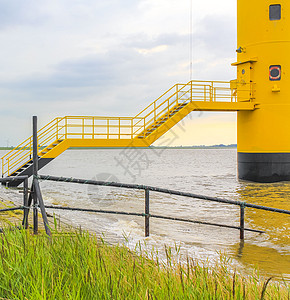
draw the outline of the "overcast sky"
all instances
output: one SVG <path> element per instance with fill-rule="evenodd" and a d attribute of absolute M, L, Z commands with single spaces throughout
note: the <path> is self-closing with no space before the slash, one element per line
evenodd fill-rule
<path fill-rule="evenodd" d="M 0 56 L 0 96 L 1 106 L 0 145 L 16 145 L 31 134 L 31 115 L 39 116 L 39 125 L 44 125 L 56 116 L 77 115 L 133 116 L 174 84 L 178 82 L 188 82 L 190 77 L 190 0 L 33 0 L 0 0 L 0 37 L 1 41 Z M 235 69 L 230 64 L 235 61 L 236 37 L 236 1 L 230 0 L 193 0 L 193 78 L 203 80 L 230 80 L 235 78 Z M 236 142 L 235 113 L 193 113 L 178 132 L 179 138 L 174 144 L 192 145 Z"/>

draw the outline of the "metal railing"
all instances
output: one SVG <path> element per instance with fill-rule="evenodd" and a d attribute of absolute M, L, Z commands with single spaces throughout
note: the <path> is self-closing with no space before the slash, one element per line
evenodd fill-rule
<path fill-rule="evenodd" d="M 108 117 L 86 116 L 69 116 L 56 118 L 42 128 L 38 132 L 38 144 L 39 154 L 40 158 L 44 153 L 43 149 L 49 149 L 53 143 L 67 139 L 112 139 L 119 140 L 123 139 L 146 138 L 144 132 L 158 120 L 165 116 L 170 119 L 170 113 L 175 111 L 178 106 L 182 104 L 186 104 L 192 101 L 207 102 L 224 102 L 251 101 L 252 89 L 252 84 L 248 84 L 239 85 L 236 81 L 234 88 L 230 82 L 218 81 L 191 81 L 186 84 L 176 84 L 134 117 Z M 9 176 L 24 165 L 31 160 L 32 150 L 32 137 L 30 137 L 2 157 L 2 177 Z M 243 95 L 247 95 L 245 99 L 237 99 L 237 90 L 244 91 Z"/>
<path fill-rule="evenodd" d="M 52 209 L 74 211 L 97 213 L 132 216 L 143 217 L 145 218 L 145 236 L 148 237 L 150 233 L 150 218 L 161 219 L 170 221 L 174 221 L 212 226 L 237 230 L 239 230 L 239 236 L 242 241 L 245 237 L 245 231 L 256 233 L 266 233 L 263 230 L 250 228 L 245 228 L 245 209 L 249 208 L 283 214 L 290 215 L 290 211 L 286 210 L 258 205 L 245 202 L 237 201 L 185 192 L 143 185 L 100 181 L 72 178 L 62 177 L 58 177 L 47 175 L 35 175 L 33 181 L 32 187 L 29 192 L 28 185 L 28 176 L 22 176 L 24 180 L 23 185 L 23 206 L 0 209 L 0 213 L 3 212 L 18 210 L 24 210 L 23 220 L 22 224 L 24 228 L 28 229 L 28 216 L 32 201 L 36 197 L 42 200 L 34 203 L 33 206 L 34 233 L 38 233 L 38 224 L 37 209 L 41 208 L 42 216 L 46 216 L 45 208 Z M 72 183 L 120 188 L 139 190 L 143 190 L 145 198 L 145 208 L 144 213 L 139 213 L 120 211 L 105 210 L 85 208 L 79 208 L 56 205 L 44 205 L 38 180 L 45 180 L 59 182 Z M 162 215 L 152 214 L 150 212 L 150 192 L 154 192 L 191 198 L 194 199 L 231 205 L 238 206 L 240 210 L 239 226 L 202 221 Z M 44 218 L 44 223 L 47 234 L 51 235 L 47 218 Z M 0 182 L 9 182 L 15 180 L 15 178 L 0 178 Z"/>
<path fill-rule="evenodd" d="M 290 215 L 290 211 L 286 210 L 268 207 L 244 202 L 231 200 L 185 192 L 149 186 L 143 185 L 100 181 L 63 177 L 59 177 L 47 175 L 38 175 L 38 179 L 59 182 L 73 183 L 91 185 L 121 188 L 139 190 L 144 190 L 145 202 L 145 208 L 144 213 L 138 213 L 119 211 L 112 211 L 95 209 L 83 208 L 66 207 L 51 205 L 45 205 L 45 208 L 64 210 L 76 211 L 91 212 L 107 214 L 127 215 L 145 217 L 145 237 L 149 236 L 149 226 L 150 218 L 152 218 L 198 224 L 239 230 L 240 234 L 240 239 L 243 240 L 244 238 L 245 231 L 259 233 L 265 233 L 264 231 L 256 229 L 245 228 L 245 209 L 250 208 L 272 212 Z M 150 214 L 150 200 L 149 193 L 154 192 L 185 197 L 206 201 L 220 203 L 237 206 L 240 208 L 240 215 L 239 226 L 235 226 L 210 222 L 167 216 L 154 214 Z"/>

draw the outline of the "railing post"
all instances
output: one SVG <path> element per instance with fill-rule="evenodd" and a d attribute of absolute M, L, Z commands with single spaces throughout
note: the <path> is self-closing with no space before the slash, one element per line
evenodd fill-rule
<path fill-rule="evenodd" d="M 82 118 L 82 139 L 84 139 L 85 123 L 85 119 L 83 118 Z"/>
<path fill-rule="evenodd" d="M 107 139 L 109 139 L 109 119 L 107 119 Z"/>
<path fill-rule="evenodd" d="M 67 121 L 67 117 L 65 117 L 65 139 L 67 139 L 67 128 L 68 126 Z"/>
<path fill-rule="evenodd" d="M 33 181 L 35 180 L 38 174 L 38 149 L 37 130 L 37 116 L 33 116 Z M 33 222 L 34 234 L 37 234 L 38 232 L 38 209 L 37 207 L 38 203 L 36 194 L 34 189 L 33 196 Z"/>
<path fill-rule="evenodd" d="M 29 147 L 30 155 L 30 159 L 33 158 L 33 141 L 31 137 L 30 136 L 29 143 Z"/>
<path fill-rule="evenodd" d="M 133 134 L 134 130 L 133 125 L 133 118 L 131 118 L 131 139 L 133 139 Z"/>
<path fill-rule="evenodd" d="M 119 139 L 121 139 L 121 119 L 119 116 Z"/>
<path fill-rule="evenodd" d="M 193 99 L 193 83 L 191 80 L 190 84 L 191 88 L 190 86 L 191 91 L 190 96 L 190 100 L 192 103 Z"/>
<path fill-rule="evenodd" d="M 92 139 L 95 139 L 95 119 L 96 118 L 92 117 Z"/>
<path fill-rule="evenodd" d="M 9 160 L 10 160 L 8 156 L 7 163 L 7 176 L 10 176 L 10 165 Z"/>
<path fill-rule="evenodd" d="M 244 203 L 240 205 L 240 239 L 243 240 L 244 240 L 244 232 L 245 220 L 244 222 L 245 208 Z"/>
<path fill-rule="evenodd" d="M 60 139 L 59 138 L 59 123 L 58 125 L 59 121 L 59 118 L 57 118 L 56 121 L 56 140 Z"/>
<path fill-rule="evenodd" d="M 149 235 L 149 217 L 150 219 L 149 212 L 149 191 L 147 188 L 145 191 L 145 237 L 148 237 Z"/>

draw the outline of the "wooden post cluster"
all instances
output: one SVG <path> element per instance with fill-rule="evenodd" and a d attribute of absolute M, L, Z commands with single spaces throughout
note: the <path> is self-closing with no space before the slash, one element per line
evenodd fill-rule
<path fill-rule="evenodd" d="M 36 195 L 35 190 L 35 180 L 38 174 L 38 148 L 37 129 L 37 116 L 33 116 L 33 184 L 32 182 L 33 190 L 32 196 L 33 200 L 33 222 L 34 234 L 37 234 L 38 232 L 38 211 L 37 204 L 38 204 Z"/>
<path fill-rule="evenodd" d="M 33 179 L 31 189 L 28 197 L 28 178 L 24 182 L 24 215 L 22 225 L 23 223 L 24 228 L 28 229 L 28 218 L 30 207 L 33 200 L 33 224 L 34 234 L 38 234 L 38 205 L 40 208 L 46 233 L 51 237 L 51 232 L 49 226 L 46 212 L 42 196 L 38 179 L 38 150 L 37 127 L 37 117 L 33 115 Z"/>

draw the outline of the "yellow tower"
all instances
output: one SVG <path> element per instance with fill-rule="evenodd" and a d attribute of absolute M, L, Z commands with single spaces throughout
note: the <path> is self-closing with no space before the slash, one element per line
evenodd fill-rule
<path fill-rule="evenodd" d="M 247 84 L 252 85 L 253 91 L 252 96 L 258 104 L 257 109 L 253 111 L 238 111 L 238 164 L 239 178 L 259 182 L 272 182 L 284 180 L 290 180 L 290 0 L 238 0 L 238 31 L 237 62 L 232 65 L 237 65 L 238 95 L 245 93 Z"/>

